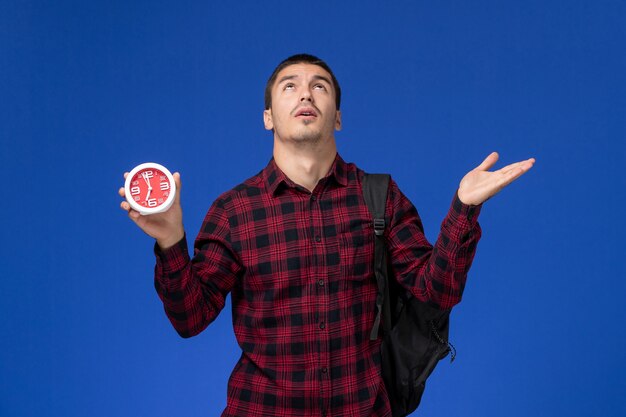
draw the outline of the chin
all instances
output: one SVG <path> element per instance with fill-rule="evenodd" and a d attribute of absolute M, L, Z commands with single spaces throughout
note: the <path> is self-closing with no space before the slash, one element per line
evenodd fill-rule
<path fill-rule="evenodd" d="M 302 129 L 294 133 L 292 137 L 293 140 L 299 142 L 315 142 L 319 141 L 322 135 L 320 131 L 309 129 Z"/>

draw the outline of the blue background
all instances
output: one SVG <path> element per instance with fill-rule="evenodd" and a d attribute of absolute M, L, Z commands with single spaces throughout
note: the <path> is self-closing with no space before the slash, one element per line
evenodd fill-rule
<path fill-rule="evenodd" d="M 341 156 L 372 172 L 390 172 L 419 210 L 429 238 L 434 241 L 460 178 L 494 149 L 501 153 L 501 165 L 534 156 L 536 167 L 485 205 L 480 220 L 484 232 L 463 301 L 454 312 L 451 338 L 459 353 L 452 366 L 443 361 L 429 382 L 419 416 L 626 416 L 626 325 L 624 252 L 626 163 L 626 4 L 622 1 L 472 1 L 315 2 L 5 1 L 0 2 L 0 168 L 3 180 L 0 252 L 0 416 L 218 416 L 225 405 L 226 381 L 240 353 L 232 335 L 230 307 L 200 336 L 183 341 L 173 331 L 152 286 L 153 244 L 119 209 L 122 173 L 143 162 L 156 161 L 182 173 L 185 225 L 190 238 L 195 237 L 206 210 L 218 195 L 261 169 L 271 157 L 272 138 L 262 125 L 263 87 L 275 64 L 293 53 L 310 52 L 328 61 L 343 87 L 343 131 L 336 135 Z"/>

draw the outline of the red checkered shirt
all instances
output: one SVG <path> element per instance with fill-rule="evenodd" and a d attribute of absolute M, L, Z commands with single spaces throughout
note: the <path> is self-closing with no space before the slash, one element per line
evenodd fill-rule
<path fill-rule="evenodd" d="M 170 321 L 182 337 L 197 335 L 212 322 L 223 308 L 227 294 L 231 292 L 234 330 L 242 354 L 229 379 L 226 408 L 221 416 L 253 417 L 258 416 L 392 416 L 380 370 L 380 338 L 372 342 L 369 337 L 376 314 L 375 303 L 377 288 L 373 270 L 374 244 L 373 221 L 363 198 L 361 188 L 362 171 L 337 156 L 332 168 L 311 192 L 288 179 L 272 160 L 261 172 L 218 198 L 209 210 L 195 242 L 193 259 L 189 258 L 185 239 L 166 251 L 156 250 L 155 286 Z M 444 308 L 450 308 L 459 302 L 481 232 L 477 222 L 480 206 L 466 206 L 455 196 L 434 248 L 426 240 L 417 210 L 391 180 L 385 214 L 389 223 L 385 234 L 394 278 L 417 298 Z"/>

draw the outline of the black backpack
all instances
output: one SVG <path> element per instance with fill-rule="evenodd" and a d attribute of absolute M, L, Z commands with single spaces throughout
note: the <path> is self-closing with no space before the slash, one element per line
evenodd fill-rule
<path fill-rule="evenodd" d="M 443 310 L 431 307 L 415 298 L 398 284 L 395 279 L 389 279 L 386 248 L 383 235 L 387 223 L 384 217 L 388 186 L 390 177 L 386 174 L 365 174 L 362 186 L 364 198 L 374 220 L 375 242 L 375 272 L 378 288 L 376 304 L 377 308 L 377 316 L 369 340 L 377 340 L 382 315 L 382 333 L 381 358 L 382 374 L 391 405 L 393 417 L 405 417 L 418 407 L 425 388 L 425 381 L 433 371 L 438 362 L 452 352 L 451 363 L 454 359 L 456 352 L 448 340 L 450 310 Z"/>

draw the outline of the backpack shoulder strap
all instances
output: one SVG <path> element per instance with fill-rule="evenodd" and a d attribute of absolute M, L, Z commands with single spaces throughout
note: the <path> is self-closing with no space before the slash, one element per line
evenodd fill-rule
<path fill-rule="evenodd" d="M 367 206 L 373 218 L 373 224 L 375 235 L 375 256 L 374 261 L 375 273 L 378 290 L 376 301 L 377 314 L 375 320 L 370 336 L 370 340 L 376 340 L 378 336 L 381 319 L 381 314 L 384 319 L 383 328 L 388 331 L 392 328 L 391 327 L 389 302 L 388 273 L 385 244 L 383 235 L 386 227 L 385 212 L 389 182 L 391 177 L 387 174 L 365 174 L 362 183 L 362 189 L 364 198 Z M 383 309 L 386 311 L 383 315 Z"/>
<path fill-rule="evenodd" d="M 390 178 L 389 174 L 369 174 L 365 173 L 362 183 L 363 195 L 369 210 L 374 220 L 374 229 L 377 236 L 383 235 L 386 226 L 384 217 L 387 198 L 388 186 Z"/>

